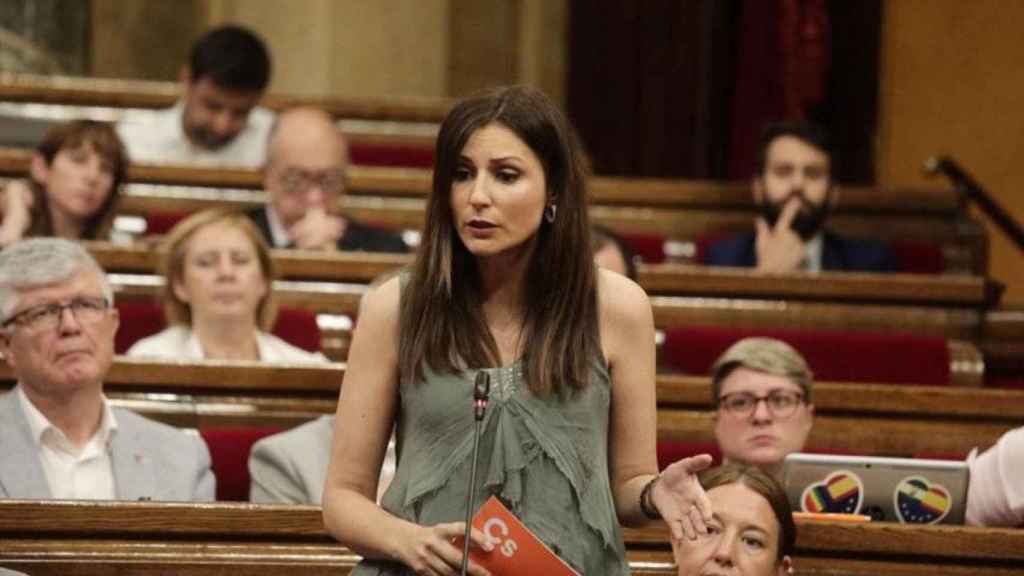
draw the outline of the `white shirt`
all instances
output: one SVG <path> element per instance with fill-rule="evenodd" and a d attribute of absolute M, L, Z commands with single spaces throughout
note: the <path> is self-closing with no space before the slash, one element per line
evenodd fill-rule
<path fill-rule="evenodd" d="M 189 327 L 180 324 L 171 326 L 156 334 L 139 340 L 128 349 L 126 355 L 136 357 L 148 357 L 199 360 L 205 359 L 205 354 L 197 336 Z M 257 332 L 256 343 L 260 361 L 265 362 L 294 363 L 323 363 L 329 360 L 320 352 L 309 352 L 288 343 L 272 334 L 264 332 Z"/>
<path fill-rule="evenodd" d="M 276 248 L 284 248 L 289 246 L 292 242 L 285 227 L 274 209 L 268 203 L 264 208 L 272 238 L 272 246 Z"/>
<path fill-rule="evenodd" d="M 805 254 L 804 259 L 807 265 L 801 269 L 811 272 L 820 272 L 822 268 L 823 238 L 822 234 L 818 233 L 811 239 L 805 243 Z"/>
<path fill-rule="evenodd" d="M 152 112 L 141 119 L 136 114 L 121 120 L 116 127 L 117 133 L 127 148 L 130 159 L 133 163 L 198 165 L 215 166 L 262 167 L 266 157 L 267 140 L 274 121 L 274 113 L 258 106 L 251 110 L 245 127 L 229 143 L 218 149 L 212 150 L 193 144 L 185 134 L 182 124 L 184 105 L 181 99 L 171 108 Z"/>
<path fill-rule="evenodd" d="M 16 390 L 23 410 L 53 498 L 58 499 L 116 499 L 116 491 L 109 445 L 110 439 L 117 429 L 117 423 L 105 397 L 102 400 L 102 414 L 100 426 L 87 443 L 80 449 L 72 444 L 63 432 L 53 425 L 43 413 L 38 410 L 25 394 L 20 385 Z"/>
<path fill-rule="evenodd" d="M 1024 525 L 1024 426 L 1005 433 L 994 446 L 979 455 L 976 448 L 969 456 L 968 462 L 970 473 L 966 513 L 966 523 L 970 525 L 999 526 L 1014 527 Z"/>

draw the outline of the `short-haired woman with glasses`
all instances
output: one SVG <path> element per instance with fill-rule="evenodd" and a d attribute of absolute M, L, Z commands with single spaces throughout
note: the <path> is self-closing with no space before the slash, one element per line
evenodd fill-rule
<path fill-rule="evenodd" d="M 718 408 L 715 417 L 715 436 L 725 462 L 738 462 L 754 465 L 777 477 L 787 454 L 802 451 L 812 426 L 815 411 L 811 398 L 813 376 L 805 361 L 795 349 L 780 340 L 756 337 L 744 339 L 734 344 L 721 355 L 712 368 L 712 402 Z"/>

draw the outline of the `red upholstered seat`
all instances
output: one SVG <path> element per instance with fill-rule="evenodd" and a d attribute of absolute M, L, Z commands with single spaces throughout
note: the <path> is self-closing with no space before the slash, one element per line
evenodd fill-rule
<path fill-rule="evenodd" d="M 115 354 L 123 354 L 136 342 L 141 339 L 158 333 L 166 327 L 166 322 L 161 308 L 152 302 L 118 301 L 114 304 L 120 314 L 120 322 L 118 330 L 115 336 Z"/>
<path fill-rule="evenodd" d="M 784 329 L 733 328 L 705 326 L 675 327 L 667 330 L 662 352 L 670 365 L 681 372 L 697 375 L 708 374 L 713 363 L 730 345 L 743 338 L 751 336 L 771 337 L 785 341 L 798 350 L 808 362 L 817 380 L 934 385 L 950 385 L 950 359 L 948 347 L 944 339 L 911 335 L 789 330 Z"/>
<path fill-rule="evenodd" d="M 945 262 L 943 254 L 939 246 L 934 243 L 899 240 L 890 242 L 890 247 L 895 255 L 899 271 L 904 273 L 927 274 L 941 274 L 945 269 Z"/>
<path fill-rule="evenodd" d="M 264 437 L 281 431 L 281 428 L 273 427 L 251 428 L 214 428 L 204 429 L 199 432 L 209 448 L 213 469 L 216 479 L 216 500 L 221 501 L 249 501 L 250 479 L 248 468 L 248 459 L 253 444 Z"/>
<path fill-rule="evenodd" d="M 412 168 L 433 168 L 434 151 L 431 146 L 414 145 L 410 144 L 376 143 L 367 143 L 352 143 L 350 150 L 351 162 L 356 165 L 401 167 Z"/>
<path fill-rule="evenodd" d="M 189 216 L 190 212 L 153 212 L 145 216 L 146 226 L 146 235 L 165 235 L 180 221 Z"/>
<path fill-rule="evenodd" d="M 631 233 L 620 233 L 622 239 L 640 258 L 642 262 L 651 264 L 664 262 L 666 256 L 664 246 L 666 240 L 664 236 L 655 234 Z"/>
<path fill-rule="evenodd" d="M 1011 377 L 992 377 L 990 378 L 986 378 L 985 386 L 993 388 L 1020 389 L 1024 390 L 1024 377 L 1019 378 Z"/>
<path fill-rule="evenodd" d="M 306 310 L 294 308 L 280 308 L 274 326 L 270 332 L 289 343 L 310 352 L 317 352 L 321 350 L 321 336 L 315 313 Z"/>
<path fill-rule="evenodd" d="M 123 354 L 138 340 L 156 334 L 167 326 L 160 306 L 152 302 L 119 301 L 115 304 L 120 314 L 120 326 L 115 337 L 115 353 Z M 281 308 L 271 332 L 288 343 L 311 352 L 321 351 L 321 337 L 315 314 L 306 310 L 290 308 Z"/>

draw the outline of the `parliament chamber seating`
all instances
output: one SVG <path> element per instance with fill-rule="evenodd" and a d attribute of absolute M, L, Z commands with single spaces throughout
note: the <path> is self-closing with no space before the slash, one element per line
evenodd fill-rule
<path fill-rule="evenodd" d="M 254 443 L 265 437 L 285 429 L 280 427 L 251 426 L 253 427 L 208 427 L 200 429 L 200 433 L 209 448 L 213 471 L 216 478 L 216 500 L 248 502 L 251 482 L 248 467 L 249 454 Z"/>
<path fill-rule="evenodd" d="M 0 565 L 36 576 L 66 575 L 121 576 L 168 574 L 192 576 L 234 575 L 323 575 L 348 573 L 359 559 L 353 552 L 333 541 L 324 529 L 321 510 L 311 506 L 281 506 L 217 503 L 26 501 L 0 501 Z M 1024 531 L 953 526 L 908 526 L 889 523 L 855 523 L 798 519 L 793 573 L 799 576 L 921 576 L 937 574 L 956 576 L 1018 576 L 1024 573 Z M 667 529 L 659 527 L 623 530 L 631 572 L 638 576 L 675 574 Z"/>
<path fill-rule="evenodd" d="M 944 338 L 904 334 L 860 333 L 782 329 L 752 329 L 692 325 L 666 329 L 662 352 L 666 361 L 674 368 L 682 373 L 698 375 L 708 374 L 715 360 L 730 346 L 741 339 L 754 336 L 775 338 L 786 342 L 795 348 L 806 360 L 816 380 L 870 382 L 884 382 L 893 384 L 946 385 L 951 384 L 951 362 L 949 346 Z"/>
<path fill-rule="evenodd" d="M 115 352 L 123 355 L 136 341 L 162 331 L 167 325 L 162 309 L 154 300 L 118 300 L 114 303 L 120 314 L 120 326 L 115 336 Z M 306 310 L 283 307 L 279 309 L 271 333 L 291 344 L 310 352 L 321 352 L 321 336 L 315 313 Z"/>
<path fill-rule="evenodd" d="M 940 274 L 946 271 L 946 261 L 940 242 L 916 241 L 897 238 L 887 240 L 887 244 L 892 251 L 897 265 L 895 271 L 912 274 Z M 708 251 L 712 245 L 733 235 L 734 231 L 719 231 L 700 235 L 695 242 L 695 263 L 706 264 Z"/>

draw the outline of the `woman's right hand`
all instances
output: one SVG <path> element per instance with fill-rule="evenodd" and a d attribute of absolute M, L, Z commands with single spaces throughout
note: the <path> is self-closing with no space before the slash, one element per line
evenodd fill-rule
<path fill-rule="evenodd" d="M 0 226 L 0 244 L 5 246 L 22 238 L 30 226 L 31 222 L 31 212 L 34 202 L 34 197 L 31 189 L 25 180 L 13 180 L 8 182 L 2 191 L 3 220 Z"/>
<path fill-rule="evenodd" d="M 462 539 L 465 529 L 465 522 L 454 522 L 427 526 L 414 525 L 402 547 L 403 551 L 401 561 L 419 575 L 457 576 L 460 572 L 462 559 Z M 493 550 L 493 546 L 482 532 L 474 528 L 471 533 L 471 546 L 489 552 Z M 475 576 L 491 576 L 488 571 L 471 560 L 468 566 L 468 574 Z"/>

